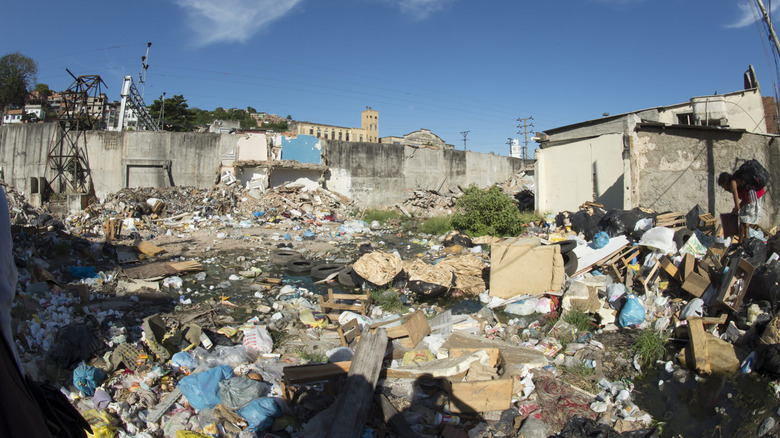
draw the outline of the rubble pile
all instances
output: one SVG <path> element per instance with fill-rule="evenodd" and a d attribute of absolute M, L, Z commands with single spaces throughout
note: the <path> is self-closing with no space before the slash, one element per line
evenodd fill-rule
<path fill-rule="evenodd" d="M 420 436 L 424 437 L 579 436 L 577 430 L 599 431 L 606 436 L 657 436 L 665 418 L 644 406 L 635 383 L 642 372 L 657 370 L 662 386 L 716 374 L 780 375 L 780 327 L 776 289 L 780 280 L 779 241 L 770 230 L 753 230 L 751 238 L 738 247 L 721 234 L 709 215 L 692 212 L 606 211 L 595 205 L 549 217 L 516 237 L 472 239 L 458 232 L 426 239 L 395 228 L 373 230 L 364 222 L 346 219 L 347 204 L 333 193 L 293 186 L 268 191 L 258 198 L 239 187 L 126 189 L 81 213 L 38 225 L 45 213 L 28 208 L 22 197 L 9 194 L 19 283 L 13 309 L 13 331 L 25 370 L 33 379 L 53 381 L 92 425 L 94 436 L 183 437 Z M 422 190 L 403 204 L 428 209 L 451 208 L 453 199 Z M 660 339 L 664 351 L 655 356 L 636 346 L 644 339 Z M 735 434 L 744 423 L 723 421 L 724 435 Z M 760 413 L 760 421 L 776 418 L 773 410 Z"/>
<path fill-rule="evenodd" d="M 425 217 L 442 216 L 452 214 L 457 198 L 462 192 L 458 191 L 456 194 L 452 192 L 448 195 L 432 190 L 423 191 L 421 190 L 415 190 L 401 203 L 397 205 L 399 209 L 407 214 L 413 214 Z"/>

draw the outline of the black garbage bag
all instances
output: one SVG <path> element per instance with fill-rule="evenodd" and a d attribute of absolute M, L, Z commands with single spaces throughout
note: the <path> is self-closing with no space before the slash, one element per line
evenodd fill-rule
<path fill-rule="evenodd" d="M 754 272 L 745 295 L 744 301 L 764 300 L 769 301 L 772 305 L 773 310 L 777 311 L 778 303 L 780 296 L 780 261 L 777 260 L 757 267 Z"/>
<path fill-rule="evenodd" d="M 556 226 L 559 227 L 563 227 L 565 224 L 566 219 L 570 216 L 568 212 L 560 212 L 555 216 Z"/>
<path fill-rule="evenodd" d="M 456 245 L 462 246 L 466 248 L 470 248 L 474 246 L 471 238 L 467 235 L 459 231 L 450 231 L 445 237 L 443 243 L 443 247 L 450 247 Z"/>
<path fill-rule="evenodd" d="M 605 424 L 599 423 L 589 418 L 578 415 L 575 415 L 567 421 L 560 433 L 552 436 L 551 438 L 652 438 L 658 436 L 658 432 L 655 428 L 651 429 L 642 429 L 621 434 L 611 427 Z"/>
<path fill-rule="evenodd" d="M 780 233 L 779 233 L 767 239 L 766 245 L 767 243 L 767 254 L 771 256 L 772 253 L 776 253 L 780 256 Z"/>
<path fill-rule="evenodd" d="M 573 231 L 583 233 L 586 240 L 591 241 L 596 233 L 600 232 L 599 222 L 606 213 L 600 210 L 596 210 L 593 215 L 589 214 L 585 210 L 581 210 L 569 216 L 571 226 Z"/>
<path fill-rule="evenodd" d="M 61 368 L 68 369 L 79 362 L 89 360 L 103 347 L 102 334 L 99 322 L 89 314 L 83 323 L 73 323 L 63 327 L 59 330 L 49 354 Z"/>
<path fill-rule="evenodd" d="M 767 245 L 760 239 L 751 236 L 731 257 L 740 257 L 748 261 L 753 267 L 758 267 L 766 263 L 768 258 L 767 249 Z"/>
<path fill-rule="evenodd" d="M 610 210 L 601 219 L 598 224 L 600 230 L 606 232 L 610 238 L 628 234 L 627 233 L 627 228 L 622 218 L 624 212 L 620 210 Z"/>
<path fill-rule="evenodd" d="M 780 344 L 773 344 L 769 345 L 763 344 L 759 344 L 756 350 L 756 359 L 754 363 L 754 370 L 759 373 L 769 375 L 775 377 L 780 377 Z"/>

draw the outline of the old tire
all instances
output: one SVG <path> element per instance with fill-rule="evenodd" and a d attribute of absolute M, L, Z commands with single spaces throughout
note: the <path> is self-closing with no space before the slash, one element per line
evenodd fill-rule
<path fill-rule="evenodd" d="M 577 245 L 577 242 L 573 240 L 563 240 L 563 241 L 552 243 L 560 246 L 560 253 L 563 254 L 567 253 L 575 249 Z"/>
<path fill-rule="evenodd" d="M 293 259 L 288 261 L 286 265 L 287 270 L 294 273 L 309 273 L 314 266 L 314 262 L 303 258 L 299 258 L 297 259 Z"/>
<path fill-rule="evenodd" d="M 676 245 L 678 250 L 682 248 L 685 243 L 687 242 L 690 237 L 694 235 L 693 231 L 686 228 L 683 228 L 675 232 L 673 240 Z"/>
<path fill-rule="evenodd" d="M 270 263 L 280 265 L 285 265 L 291 260 L 302 258 L 302 254 L 297 251 L 286 249 L 279 249 L 272 252 L 269 258 Z"/>
<path fill-rule="evenodd" d="M 353 287 L 358 286 L 353 277 L 354 271 L 351 266 L 344 267 L 339 273 L 337 278 L 339 283 L 346 286 Z"/>
<path fill-rule="evenodd" d="M 566 275 L 570 277 L 574 275 L 577 271 L 578 267 L 578 260 L 577 255 L 570 251 L 561 255 L 564 260 L 564 268 Z"/>
<path fill-rule="evenodd" d="M 324 279 L 335 273 L 336 273 L 343 269 L 343 265 L 334 263 L 325 263 L 314 266 L 311 270 L 310 273 L 313 278 Z"/>

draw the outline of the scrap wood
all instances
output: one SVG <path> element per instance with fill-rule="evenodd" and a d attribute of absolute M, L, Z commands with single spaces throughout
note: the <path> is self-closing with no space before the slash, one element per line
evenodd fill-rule
<path fill-rule="evenodd" d="M 146 279 L 176 275 L 180 273 L 199 271 L 204 268 L 200 263 L 193 261 L 186 261 L 184 262 L 159 262 L 123 269 L 126 276 L 133 279 Z"/>
<path fill-rule="evenodd" d="M 138 251 L 148 256 L 156 256 L 165 252 L 164 249 L 147 241 L 140 241 L 135 247 Z"/>
<path fill-rule="evenodd" d="M 331 406 L 314 416 L 305 426 L 303 433 L 307 436 L 349 438 L 359 438 L 362 434 L 373 398 L 376 384 L 380 373 L 388 341 L 387 332 L 383 329 L 379 329 L 374 333 L 366 332 L 362 334 L 348 373 L 344 389 Z"/>
<path fill-rule="evenodd" d="M 381 408 L 385 423 L 389 424 L 399 435 L 402 438 L 413 438 L 419 436 L 414 431 L 409 424 L 385 395 L 379 392 L 375 397 L 375 400 L 380 407 Z"/>
<path fill-rule="evenodd" d="M 504 379 L 467 382 L 450 382 L 445 380 L 445 386 L 449 394 L 450 409 L 454 413 L 474 413 L 492 411 L 503 411 L 510 408 L 513 391 L 514 379 Z"/>

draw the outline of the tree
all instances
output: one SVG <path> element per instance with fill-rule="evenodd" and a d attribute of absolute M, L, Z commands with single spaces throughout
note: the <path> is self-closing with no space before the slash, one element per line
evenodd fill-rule
<path fill-rule="evenodd" d="M 14 52 L 5 55 L 0 58 L 0 116 L 4 111 L 6 106 L 12 106 L 23 108 L 27 94 L 29 89 L 35 81 L 38 67 L 36 62 L 32 59 L 18 52 Z"/>
<path fill-rule="evenodd" d="M 35 86 L 34 90 L 40 97 L 46 99 L 52 95 L 53 93 L 50 89 L 48 85 L 43 83 L 39 83 Z"/>
<path fill-rule="evenodd" d="M 183 95 L 175 95 L 171 98 L 162 100 L 155 100 L 150 107 L 150 114 L 154 120 L 158 120 L 162 114 L 163 119 L 161 128 L 168 131 L 187 132 L 193 130 L 195 126 L 196 112 L 189 109 Z"/>

